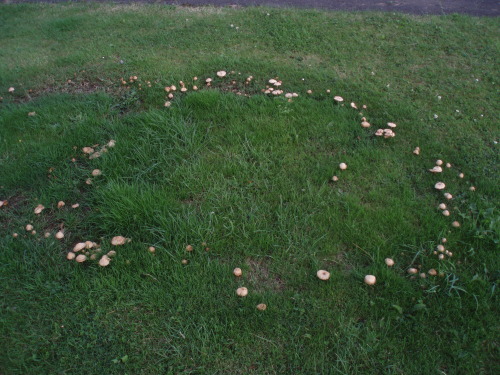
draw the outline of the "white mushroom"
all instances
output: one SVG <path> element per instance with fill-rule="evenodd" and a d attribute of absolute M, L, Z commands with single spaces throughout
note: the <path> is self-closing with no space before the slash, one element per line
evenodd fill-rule
<path fill-rule="evenodd" d="M 330 273 L 328 271 L 324 270 L 318 270 L 317 273 L 317 277 L 321 280 L 325 281 L 329 279 L 330 277 Z"/>
<path fill-rule="evenodd" d="M 331 180 L 335 182 L 336 182 L 340 179 L 336 176 L 333 176 Z"/>
<path fill-rule="evenodd" d="M 432 276 L 436 276 L 437 275 L 437 271 L 434 269 L 429 269 L 428 274 Z"/>
<path fill-rule="evenodd" d="M 226 77 L 226 71 L 218 71 L 217 74 L 218 77 L 223 78 L 225 75 Z"/>
<path fill-rule="evenodd" d="M 450 216 L 450 212 L 447 210 L 443 210 L 442 213 L 444 216 Z"/>
<path fill-rule="evenodd" d="M 460 227 L 460 223 L 458 221 L 454 221 L 453 223 L 452 221 L 452 226 L 456 228 Z"/>
<path fill-rule="evenodd" d="M 112 238 L 111 243 L 112 245 L 116 246 L 123 245 L 126 243 L 130 242 L 131 240 L 122 236 L 116 236 Z"/>
<path fill-rule="evenodd" d="M 96 177 L 101 175 L 102 174 L 101 170 L 97 169 L 94 169 L 92 172 L 92 176 Z"/>
<path fill-rule="evenodd" d="M 39 214 L 46 208 L 42 205 L 40 204 L 34 209 L 34 213 L 38 215 Z"/>
<path fill-rule="evenodd" d="M 25 231 L 32 231 L 33 229 L 33 225 L 29 224 L 27 224 L 25 229 L 27 230 Z"/>
<path fill-rule="evenodd" d="M 437 182 L 435 185 L 435 189 L 439 190 L 443 190 L 446 186 L 443 182 Z"/>
<path fill-rule="evenodd" d="M 385 260 L 385 264 L 389 267 L 395 266 L 394 265 L 395 263 L 393 259 L 389 258 L 386 258 Z"/>
<path fill-rule="evenodd" d="M 55 238 L 60 240 L 60 239 L 64 238 L 64 233 L 62 231 L 58 231 L 55 235 Z"/>
<path fill-rule="evenodd" d="M 340 169 L 343 170 L 347 169 L 347 164 L 343 163 L 340 163 L 339 166 Z"/>
<path fill-rule="evenodd" d="M 258 310 L 263 311 L 267 309 L 267 305 L 263 303 L 259 304 L 256 307 Z"/>
<path fill-rule="evenodd" d="M 339 102 L 339 103 L 344 101 L 344 99 L 340 96 L 334 96 L 334 100 L 337 102 Z"/>
<path fill-rule="evenodd" d="M 236 268 L 233 270 L 233 274 L 237 277 L 240 277 L 242 274 L 242 270 L 240 268 Z"/>
<path fill-rule="evenodd" d="M 444 197 L 449 200 L 451 200 L 453 198 L 452 194 L 446 192 L 445 194 L 444 192 Z"/>
<path fill-rule="evenodd" d="M 102 267 L 105 267 L 109 265 L 111 260 L 107 255 L 103 255 L 99 261 L 99 265 Z"/>
<path fill-rule="evenodd" d="M 59 201 L 57 205 L 57 206 L 59 209 L 63 207 L 64 205 L 65 207 L 65 202 L 63 201 Z"/>
<path fill-rule="evenodd" d="M 373 275 L 366 275 L 364 279 L 364 282 L 368 285 L 374 285 L 376 282 L 376 277 Z"/>
<path fill-rule="evenodd" d="M 86 246 L 85 242 L 80 242 L 82 243 L 78 243 L 74 246 L 73 251 L 74 252 L 78 252 L 86 248 Z"/>
<path fill-rule="evenodd" d="M 418 155 L 420 154 L 420 147 L 416 147 L 413 151 L 413 154 Z"/>
<path fill-rule="evenodd" d="M 81 254 L 77 256 L 76 255 L 76 260 L 78 263 L 82 263 L 86 261 L 87 260 L 87 256 L 82 254 Z"/>
<path fill-rule="evenodd" d="M 75 259 L 76 255 L 75 253 L 71 252 L 69 252 L 66 257 L 68 260 L 72 260 Z"/>
<path fill-rule="evenodd" d="M 367 128 L 371 126 L 372 125 L 368 122 L 366 121 L 362 121 L 364 122 L 361 122 L 361 126 L 364 128 Z"/>
<path fill-rule="evenodd" d="M 245 287 L 241 287 L 237 289 L 236 294 L 241 297 L 245 297 L 248 293 L 248 289 Z"/>
<path fill-rule="evenodd" d="M 409 268 L 407 271 L 408 274 L 414 274 L 418 273 L 418 270 L 415 268 Z"/>
<path fill-rule="evenodd" d="M 387 125 L 388 126 L 391 128 L 395 128 L 397 125 L 396 124 L 392 122 L 388 122 Z"/>
<path fill-rule="evenodd" d="M 443 163 L 443 161 L 438 159 L 437 161 L 436 159 L 436 165 L 441 166 Z"/>
<path fill-rule="evenodd" d="M 442 168 L 439 166 L 435 166 L 431 169 L 429 169 L 430 172 L 435 173 L 440 173 L 442 172 Z"/>
<path fill-rule="evenodd" d="M 441 203 L 440 203 L 438 207 L 440 208 L 438 209 L 445 210 L 447 206 L 445 205 L 447 204 Z"/>

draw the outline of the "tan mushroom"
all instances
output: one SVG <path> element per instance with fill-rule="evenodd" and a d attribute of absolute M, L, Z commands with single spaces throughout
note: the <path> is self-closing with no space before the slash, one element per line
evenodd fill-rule
<path fill-rule="evenodd" d="M 434 187 L 436 187 L 434 188 L 438 190 L 442 190 L 447 186 L 442 182 L 437 182 Z"/>
<path fill-rule="evenodd" d="M 111 259 L 107 255 L 103 255 L 99 261 L 99 266 L 104 267 L 108 266 L 110 263 Z"/>
<path fill-rule="evenodd" d="M 416 147 L 413 151 L 413 154 L 418 155 L 420 154 L 420 147 Z"/>
<path fill-rule="evenodd" d="M 131 240 L 122 236 L 116 236 L 112 238 L 111 243 L 112 245 L 117 246 L 123 245 L 131 241 Z"/>
<path fill-rule="evenodd" d="M 92 176 L 96 177 L 101 175 L 102 174 L 101 170 L 97 169 L 94 169 L 92 172 Z"/>
<path fill-rule="evenodd" d="M 64 234 L 63 231 L 59 231 L 55 234 L 55 238 L 60 240 L 64 238 Z"/>
<path fill-rule="evenodd" d="M 76 255 L 76 260 L 78 263 L 82 263 L 86 261 L 87 260 L 87 256 L 82 254 L 81 254 L 77 256 Z"/>
<path fill-rule="evenodd" d="M 340 96 L 334 96 L 334 100 L 339 103 L 344 101 L 344 99 Z"/>
<path fill-rule="evenodd" d="M 59 209 L 65 206 L 65 202 L 63 201 L 59 201 L 57 205 L 57 206 Z"/>
<path fill-rule="evenodd" d="M 27 230 L 25 231 L 32 231 L 33 229 L 33 225 L 29 224 L 27 224 L 25 229 Z"/>
<path fill-rule="evenodd" d="M 259 304 L 255 307 L 260 311 L 265 311 L 267 309 L 267 305 L 263 303 Z"/>
<path fill-rule="evenodd" d="M 71 252 L 69 252 L 66 257 L 68 260 L 72 260 L 75 259 L 76 255 L 75 253 Z"/>
<path fill-rule="evenodd" d="M 385 264 L 389 267 L 395 266 L 394 265 L 395 263 L 393 259 L 389 258 L 386 258 L 385 260 Z"/>
<path fill-rule="evenodd" d="M 186 251 L 191 252 L 194 250 L 193 246 L 191 245 L 187 245 L 186 247 Z"/>
<path fill-rule="evenodd" d="M 317 277 L 321 280 L 325 281 L 329 279 L 330 277 L 330 273 L 328 271 L 324 270 L 318 270 L 317 273 Z"/>
<path fill-rule="evenodd" d="M 437 271 L 436 270 L 432 268 L 433 269 L 429 269 L 428 274 L 432 276 L 436 276 L 437 275 Z"/>
<path fill-rule="evenodd" d="M 431 169 L 429 169 L 430 172 L 435 173 L 440 173 L 442 172 L 442 168 L 439 166 L 435 166 Z"/>
<path fill-rule="evenodd" d="M 365 284 L 370 285 L 374 285 L 376 282 L 376 277 L 373 275 L 366 275 L 364 278 L 364 280 Z"/>
<path fill-rule="evenodd" d="M 236 268 L 233 270 L 233 274 L 237 277 L 240 277 L 242 275 L 242 271 L 241 268 Z"/>
<path fill-rule="evenodd" d="M 38 215 L 39 214 L 46 208 L 41 204 L 40 204 L 34 209 L 34 213 Z"/>
<path fill-rule="evenodd" d="M 340 169 L 343 170 L 347 169 L 347 164 L 345 163 L 340 163 L 339 166 Z"/>
<path fill-rule="evenodd" d="M 248 289 L 245 287 L 241 287 L 237 289 L 236 294 L 241 297 L 243 297 L 247 296 L 248 292 Z"/>
<path fill-rule="evenodd" d="M 86 248 L 86 243 L 84 242 L 80 242 L 82 243 L 78 243 L 74 246 L 73 251 L 74 252 L 78 252 Z"/>

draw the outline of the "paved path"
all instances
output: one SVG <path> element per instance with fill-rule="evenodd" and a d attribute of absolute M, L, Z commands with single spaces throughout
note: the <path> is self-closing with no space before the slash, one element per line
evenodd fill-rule
<path fill-rule="evenodd" d="M 120 3 L 135 2 L 140 2 L 181 5 L 190 6 L 211 5 L 222 6 L 248 6 L 263 5 L 277 7 L 281 6 L 290 7 L 358 11 L 369 10 L 410 13 L 413 14 L 443 14 L 460 13 L 481 16 L 500 16 L 500 0 L 115 0 L 110 2 Z M 14 2 L 49 2 L 54 3 L 68 0 L 0 0 L 5 3 Z"/>

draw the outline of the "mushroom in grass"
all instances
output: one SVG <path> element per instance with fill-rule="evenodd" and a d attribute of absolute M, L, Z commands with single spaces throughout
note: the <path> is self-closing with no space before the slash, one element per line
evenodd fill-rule
<path fill-rule="evenodd" d="M 472 186 L 468 189 L 472 192 L 473 192 L 477 189 L 473 186 Z"/>
<path fill-rule="evenodd" d="M 59 231 L 55 234 L 55 238 L 60 240 L 64 238 L 64 233 L 62 231 Z"/>
<path fill-rule="evenodd" d="M 374 285 L 376 282 L 376 277 L 373 275 L 366 275 L 364 279 L 365 284 L 370 285 Z"/>
<path fill-rule="evenodd" d="M 437 250 L 440 252 L 444 252 L 445 250 L 444 246 L 440 244 L 438 245 L 437 246 Z"/>
<path fill-rule="evenodd" d="M 29 224 L 27 224 L 25 229 L 27 230 L 25 231 L 32 231 L 33 229 L 33 225 Z"/>
<path fill-rule="evenodd" d="M 18 233 L 14 233 L 11 235 L 15 238 L 19 237 L 18 236 Z"/>
<path fill-rule="evenodd" d="M 91 147 L 83 147 L 82 151 L 84 152 L 82 153 L 88 154 L 92 154 L 94 151 L 95 150 Z"/>
<path fill-rule="evenodd" d="M 131 241 L 131 240 L 122 236 L 116 236 L 112 238 L 111 243 L 112 245 L 116 246 L 123 245 Z"/>
<path fill-rule="evenodd" d="M 82 243 L 78 243 L 74 246 L 73 251 L 74 252 L 78 252 L 86 248 L 86 243 L 84 242 L 80 242 Z"/>
<path fill-rule="evenodd" d="M 13 93 L 15 90 L 15 88 L 14 87 L 10 87 L 8 90 L 9 93 Z"/>
<path fill-rule="evenodd" d="M 437 275 L 437 271 L 434 269 L 430 269 L 428 272 L 428 274 L 432 276 L 436 276 Z"/>
<path fill-rule="evenodd" d="M 418 155 L 420 154 L 420 147 L 416 147 L 413 151 L 413 154 Z"/>
<path fill-rule="evenodd" d="M 384 131 L 383 129 L 379 129 L 375 132 L 375 136 L 382 136 L 384 135 Z"/>
<path fill-rule="evenodd" d="M 116 142 L 115 140 L 110 140 L 107 144 L 107 146 L 111 148 L 115 146 Z"/>
<path fill-rule="evenodd" d="M 156 251 L 155 247 L 151 246 L 148 248 L 148 251 L 151 253 L 155 253 L 155 249 Z"/>
<path fill-rule="evenodd" d="M 442 182 L 437 182 L 434 187 L 436 187 L 434 188 L 438 190 L 442 190 L 447 186 Z"/>
<path fill-rule="evenodd" d="M 335 96 L 334 99 L 337 103 L 340 103 L 344 101 L 344 99 L 340 96 Z"/>
<path fill-rule="evenodd" d="M 225 72 L 227 71 L 218 71 L 217 74 L 218 77 L 221 78 L 225 77 L 227 73 Z"/>
<path fill-rule="evenodd" d="M 44 235 L 45 238 L 49 238 L 51 234 L 50 232 L 45 232 Z"/>
<path fill-rule="evenodd" d="M 57 206 L 59 209 L 65 206 L 65 202 L 63 201 L 59 201 L 57 205 Z"/>
<path fill-rule="evenodd" d="M 351 102 L 350 105 L 352 108 L 357 109 L 358 109 L 358 108 L 356 104 L 357 103 Z"/>
<path fill-rule="evenodd" d="M 184 265 L 186 265 L 190 262 L 186 259 L 182 259 L 181 263 Z"/>
<path fill-rule="evenodd" d="M 361 124 L 362 127 L 364 128 L 368 128 L 372 125 L 370 123 L 366 121 L 362 121 Z"/>
<path fill-rule="evenodd" d="M 450 212 L 447 210 L 443 210 L 442 213 L 444 216 L 450 216 Z"/>
<path fill-rule="evenodd" d="M 453 223 L 452 221 L 452 225 L 455 229 L 456 228 L 460 227 L 460 223 L 458 221 L 454 221 Z"/>
<path fill-rule="evenodd" d="M 99 261 L 99 265 L 102 267 L 105 267 L 109 265 L 111 260 L 109 256 L 105 255 L 103 255 Z"/>
<path fill-rule="evenodd" d="M 452 166 L 451 163 L 446 163 L 446 167 L 449 168 L 453 167 Z"/>
<path fill-rule="evenodd" d="M 441 173 L 442 171 L 442 167 L 438 166 L 435 166 L 431 169 L 429 169 L 430 172 L 435 173 Z"/>
<path fill-rule="evenodd" d="M 42 205 L 40 204 L 34 209 L 34 213 L 38 215 L 39 214 L 46 208 Z"/>
<path fill-rule="evenodd" d="M 347 169 L 347 164 L 345 163 L 340 163 L 339 166 L 340 169 L 343 170 Z"/>
<path fill-rule="evenodd" d="M 191 252 L 194 250 L 193 246 L 191 245 L 187 245 L 186 247 L 186 251 Z"/>
<path fill-rule="evenodd" d="M 111 258 L 112 257 L 116 256 L 116 251 L 112 250 L 110 251 L 106 254 L 106 255 Z"/>
<path fill-rule="evenodd" d="M 247 296 L 248 292 L 248 289 L 245 287 L 241 287 L 237 289 L 236 294 L 241 297 L 243 297 Z"/>
<path fill-rule="evenodd" d="M 451 200 L 453 198 L 452 194 L 446 192 L 445 194 L 444 192 L 444 197 L 449 200 Z"/>
<path fill-rule="evenodd" d="M 334 182 L 336 182 L 340 179 L 336 176 L 333 176 L 331 180 Z"/>
<path fill-rule="evenodd" d="M 464 174 L 462 173 L 461 173 L 457 176 L 462 179 L 464 178 Z"/>
<path fill-rule="evenodd" d="M 66 257 L 68 260 L 72 260 L 76 258 L 76 254 L 73 252 L 69 252 Z"/>
<path fill-rule="evenodd" d="M 385 264 L 389 267 L 395 266 L 394 265 L 395 263 L 393 259 L 389 258 L 386 258 L 385 260 Z"/>
<path fill-rule="evenodd" d="M 71 207 L 74 209 L 79 207 L 79 205 L 77 202 L 75 205 L 74 203 Z"/>
<path fill-rule="evenodd" d="M 77 256 L 76 255 L 76 260 L 78 263 L 82 263 L 86 261 L 87 260 L 87 256 L 82 254 L 81 254 Z"/>
<path fill-rule="evenodd" d="M 233 270 L 233 274 L 237 277 L 240 277 L 242 275 L 242 271 L 241 268 L 236 268 Z"/>
<path fill-rule="evenodd" d="M 436 165 L 441 166 L 443 163 L 443 161 L 438 159 L 437 161 L 436 159 Z"/>
<path fill-rule="evenodd" d="M 259 304 L 255 307 L 260 311 L 265 311 L 267 309 L 267 305 L 263 303 Z"/>
<path fill-rule="evenodd" d="M 97 169 L 94 169 L 92 172 L 92 176 L 96 177 L 101 175 L 102 174 L 101 170 Z"/>
<path fill-rule="evenodd" d="M 397 126 L 396 124 L 392 122 L 388 122 L 387 125 L 388 127 L 393 128 L 397 127 Z"/>
<path fill-rule="evenodd" d="M 325 281 L 329 279 L 330 277 L 330 273 L 328 271 L 324 270 L 318 270 L 317 273 L 317 277 L 321 280 Z"/>
<path fill-rule="evenodd" d="M 407 271 L 408 274 L 414 274 L 418 273 L 418 270 L 415 268 L 409 268 Z"/>
<path fill-rule="evenodd" d="M 447 208 L 446 204 L 442 203 L 440 203 L 438 207 L 439 209 L 444 210 Z"/>

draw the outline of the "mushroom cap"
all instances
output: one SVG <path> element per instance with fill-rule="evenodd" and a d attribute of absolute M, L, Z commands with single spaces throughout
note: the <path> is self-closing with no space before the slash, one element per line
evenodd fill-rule
<path fill-rule="evenodd" d="M 187 245 L 186 247 L 186 251 L 190 252 L 194 250 L 192 249 L 194 249 L 192 245 Z"/>
<path fill-rule="evenodd" d="M 78 263 L 82 263 L 86 261 L 87 260 L 87 256 L 82 254 L 81 254 L 77 256 L 76 255 L 76 260 Z"/>
<path fill-rule="evenodd" d="M 66 257 L 68 260 L 72 260 L 75 259 L 76 255 L 74 252 L 69 252 Z"/>
<path fill-rule="evenodd" d="M 70 207 L 74 208 L 78 208 L 79 206 L 79 204 L 77 203 L 74 204 Z"/>
<path fill-rule="evenodd" d="M 14 233 L 11 235 L 15 238 L 19 237 L 18 236 L 18 233 Z"/>
<path fill-rule="evenodd" d="M 34 213 L 38 215 L 39 214 L 46 208 L 41 204 L 40 204 L 34 209 Z"/>
<path fill-rule="evenodd" d="M 181 262 L 183 265 L 186 265 L 190 262 L 186 259 L 182 259 Z"/>
<path fill-rule="evenodd" d="M 464 178 L 464 174 L 462 173 L 461 173 L 457 176 L 462 179 Z"/>
<path fill-rule="evenodd" d="M 449 168 L 453 167 L 452 166 L 451 163 L 446 163 L 446 167 Z"/>
<path fill-rule="evenodd" d="M 434 189 L 441 190 L 443 189 L 447 186 L 442 182 L 437 182 L 434 187 L 436 188 Z"/>
<path fill-rule="evenodd" d="M 447 210 L 443 210 L 442 213 L 444 216 L 450 216 L 450 212 Z"/>
<path fill-rule="evenodd" d="M 441 245 L 437 245 L 437 249 L 439 252 L 443 252 L 445 250 L 444 246 L 440 244 Z"/>
<path fill-rule="evenodd" d="M 391 128 L 395 128 L 397 125 L 396 124 L 392 122 L 388 122 L 387 125 L 388 126 Z"/>
<path fill-rule="evenodd" d="M 50 232 L 46 232 L 44 235 L 45 239 L 46 238 L 50 237 L 51 233 Z"/>
<path fill-rule="evenodd" d="M 130 239 L 126 238 L 122 236 L 116 236 L 112 238 L 111 243 L 112 245 L 116 246 L 123 245 L 128 242 L 130 242 Z"/>
<path fill-rule="evenodd" d="M 376 282 L 376 277 L 373 275 L 366 275 L 364 278 L 364 280 L 365 284 L 370 285 L 374 285 Z"/>
<path fill-rule="evenodd" d="M 149 252 L 154 253 L 156 249 L 154 248 L 156 247 L 150 246 L 148 249 Z"/>
<path fill-rule="evenodd" d="M 241 287 L 236 290 L 236 294 L 241 297 L 245 297 L 248 293 L 248 289 L 245 287 Z"/>
<path fill-rule="evenodd" d="M 58 208 L 63 208 L 61 207 L 65 206 L 65 202 L 63 201 L 59 201 L 57 205 Z"/>
<path fill-rule="evenodd" d="M 331 180 L 335 182 L 339 180 L 339 178 L 338 177 L 334 175 Z"/>
<path fill-rule="evenodd" d="M 55 235 L 56 240 L 57 239 L 61 239 L 64 238 L 64 233 L 62 231 L 58 231 Z"/>
<path fill-rule="evenodd" d="M 384 132 L 384 130 L 382 129 L 378 129 L 375 133 L 376 136 L 382 136 Z"/>
<path fill-rule="evenodd" d="M 347 169 L 347 164 L 345 163 L 340 163 L 339 166 L 340 169 L 343 170 Z"/>
<path fill-rule="evenodd" d="M 385 264 L 389 267 L 391 267 L 395 264 L 394 260 L 390 258 L 386 258 L 385 260 Z"/>
<path fill-rule="evenodd" d="M 363 128 L 367 128 L 371 126 L 371 124 L 369 122 L 365 121 L 364 120 L 361 124 L 361 125 Z"/>
<path fill-rule="evenodd" d="M 82 151 L 86 154 L 90 154 L 94 152 L 94 149 L 91 147 L 83 147 Z"/>
<path fill-rule="evenodd" d="M 473 186 L 472 186 L 468 189 L 471 191 L 475 191 L 477 189 Z"/>
<path fill-rule="evenodd" d="M 116 142 L 115 140 L 110 140 L 107 144 L 107 146 L 111 148 L 115 146 Z"/>
<path fill-rule="evenodd" d="M 32 231 L 33 229 L 33 225 L 29 224 L 27 224 L 25 229 L 27 230 L 25 231 Z"/>
<path fill-rule="evenodd" d="M 439 159 L 437 160 L 436 161 L 436 165 L 441 166 L 443 163 L 443 161 Z"/>
<path fill-rule="evenodd" d="M 358 109 L 357 105 L 353 102 L 351 102 L 350 105 L 352 108 L 357 109 Z"/>
<path fill-rule="evenodd" d="M 110 250 L 112 251 L 109 251 L 106 255 L 111 258 L 112 257 L 116 255 L 116 251 L 114 250 Z"/>
<path fill-rule="evenodd" d="M 86 248 L 86 243 L 84 242 L 80 242 L 82 243 L 78 243 L 74 246 L 73 251 L 74 252 L 78 252 Z"/>
<path fill-rule="evenodd" d="M 429 269 L 428 272 L 428 274 L 432 276 L 436 276 L 437 275 L 437 271 L 436 270 L 432 268 L 433 269 Z"/>
<path fill-rule="evenodd" d="M 242 270 L 240 268 L 236 268 L 233 270 L 233 274 L 238 277 L 242 275 Z"/>
<path fill-rule="evenodd" d="M 321 280 L 325 281 L 329 279 L 330 277 L 330 273 L 328 271 L 324 270 L 318 270 L 317 273 L 317 277 Z"/>
<path fill-rule="evenodd" d="M 415 268 L 408 268 L 407 273 L 410 274 L 415 274 L 419 271 Z"/>
<path fill-rule="evenodd" d="M 417 147 L 413 150 L 413 152 L 415 155 L 419 155 L 420 151 L 420 149 L 421 148 Z"/>
<path fill-rule="evenodd" d="M 261 311 L 265 311 L 267 309 L 267 305 L 263 303 L 259 304 L 256 307 L 257 309 Z"/>
<path fill-rule="evenodd" d="M 442 238 L 441 241 L 442 243 L 446 243 L 447 241 L 447 239 L 446 238 Z"/>
<path fill-rule="evenodd" d="M 95 176 L 100 176 L 102 174 L 101 170 L 97 169 L 94 169 L 92 172 L 92 176 L 97 177 Z"/>
<path fill-rule="evenodd" d="M 435 166 L 431 169 L 429 169 L 430 172 L 435 173 L 440 173 L 442 172 L 442 168 L 439 166 Z"/>
<path fill-rule="evenodd" d="M 226 71 L 218 71 L 217 74 L 218 77 L 222 78 L 222 77 L 226 76 Z"/>
<path fill-rule="evenodd" d="M 446 209 L 446 204 L 442 203 L 440 203 L 438 207 L 439 209 L 444 210 Z"/>
<path fill-rule="evenodd" d="M 107 255 L 103 255 L 99 261 L 99 265 L 103 267 L 107 266 L 109 265 L 111 260 Z"/>
<path fill-rule="evenodd" d="M 334 100 L 337 102 L 342 102 L 345 100 L 340 96 L 334 96 Z"/>
<path fill-rule="evenodd" d="M 444 197 L 449 200 L 451 200 L 453 198 L 452 194 L 451 194 L 447 192 L 445 194 L 444 192 Z"/>
<path fill-rule="evenodd" d="M 456 228 L 460 227 L 460 223 L 458 221 L 454 221 L 453 223 L 452 221 L 452 226 Z"/>
<path fill-rule="evenodd" d="M 88 249 L 92 248 L 94 245 L 95 244 L 91 241 L 85 241 L 85 248 Z"/>
<path fill-rule="evenodd" d="M 273 84 L 274 84 L 278 81 L 274 79 L 270 79 L 268 82 L 268 83 Z"/>

